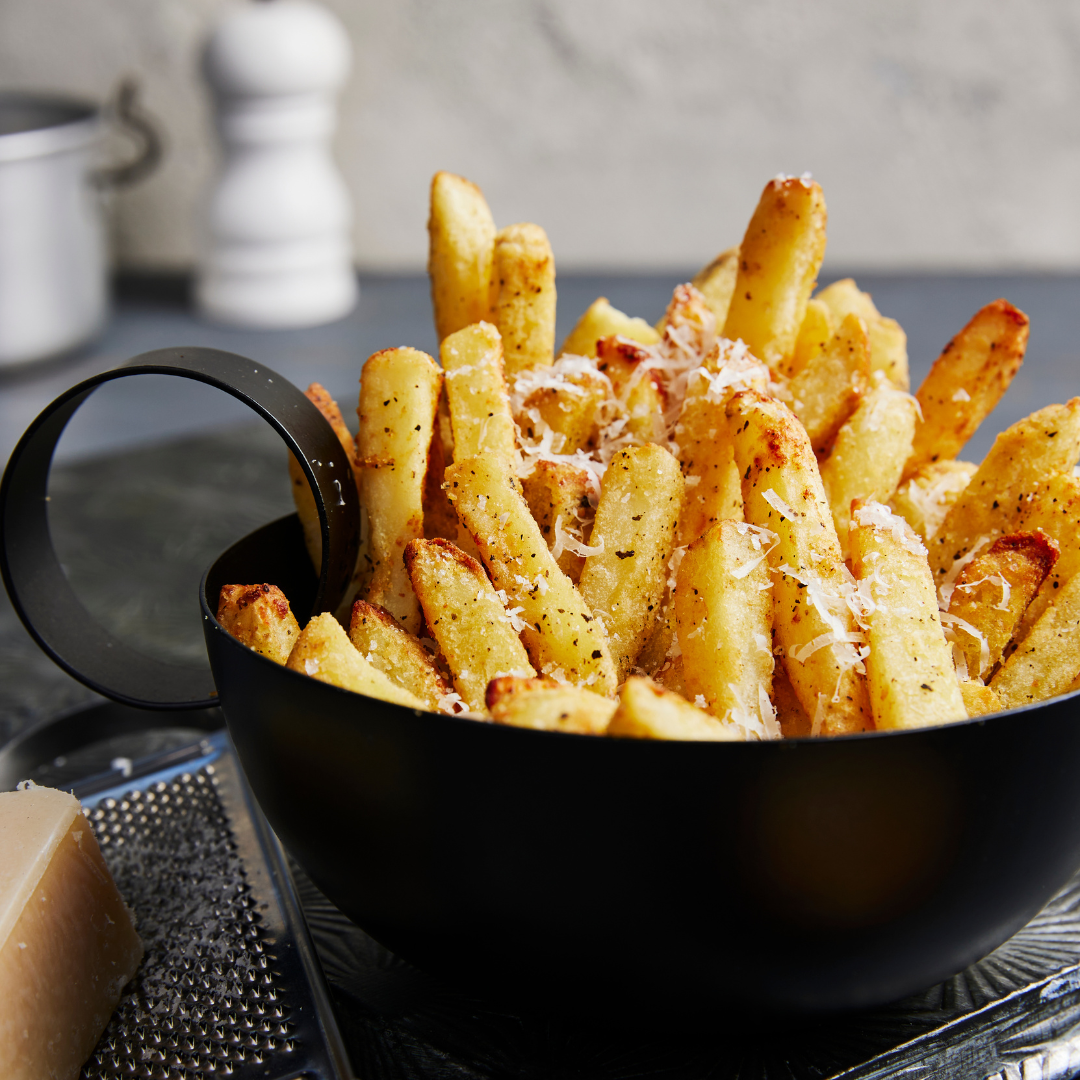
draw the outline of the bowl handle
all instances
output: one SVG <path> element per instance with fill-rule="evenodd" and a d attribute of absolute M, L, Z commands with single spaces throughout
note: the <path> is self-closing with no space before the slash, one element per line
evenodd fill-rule
<path fill-rule="evenodd" d="M 143 374 L 170 375 L 206 383 L 237 398 L 271 424 L 301 464 L 314 493 L 321 525 L 323 558 L 313 612 L 334 611 L 351 582 L 359 544 L 360 512 L 352 467 L 329 423 L 298 388 L 266 366 L 228 351 L 195 347 L 159 349 L 134 357 L 128 363 L 78 384 L 52 402 L 27 429 L 11 456 L 0 485 L 0 572 L 16 612 L 39 645 L 61 668 L 98 693 L 128 705 L 153 709 L 188 709 L 209 707 L 218 704 L 209 668 L 184 667 L 146 657 L 113 637 L 94 621 L 73 592 L 54 551 L 48 524 L 47 481 L 54 451 L 68 420 L 98 386 L 116 379 Z"/>

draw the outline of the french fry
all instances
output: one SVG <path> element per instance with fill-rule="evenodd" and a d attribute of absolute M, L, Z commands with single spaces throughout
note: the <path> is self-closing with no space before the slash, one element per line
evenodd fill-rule
<path fill-rule="evenodd" d="M 841 426 L 830 454 L 821 466 L 820 472 L 844 555 L 848 555 L 848 527 L 852 499 L 886 503 L 895 492 L 909 454 L 916 420 L 917 407 L 913 397 L 883 380 L 865 395 L 849 419 Z"/>
<path fill-rule="evenodd" d="M 923 467 L 901 483 L 889 502 L 890 509 L 906 519 L 925 544 L 936 535 L 950 508 L 970 481 L 977 469 L 974 463 L 954 460 L 943 460 Z"/>
<path fill-rule="evenodd" d="M 447 402 L 445 374 L 435 421 L 435 429 L 429 450 L 423 498 L 424 524 L 424 535 L 425 539 L 443 538 L 454 541 L 459 533 L 457 518 L 443 488 L 443 479 L 446 467 L 453 459 L 453 437 Z"/>
<path fill-rule="evenodd" d="M 716 345 L 718 333 L 717 320 L 705 298 L 692 284 L 681 284 L 674 289 L 662 322 L 664 339 L 683 351 L 691 349 L 701 356 L 707 356 Z"/>
<path fill-rule="evenodd" d="M 717 326 L 724 326 L 738 274 L 740 250 L 738 246 L 724 251 L 692 278 L 692 284 L 702 295 L 715 317 Z"/>
<path fill-rule="evenodd" d="M 792 409 L 806 429 L 816 454 L 830 446 L 840 428 L 851 415 L 867 390 L 870 376 L 869 341 L 865 325 L 858 316 L 851 315 L 845 318 L 836 333 L 787 385 L 793 400 Z"/>
<path fill-rule="evenodd" d="M 776 718 L 783 738 L 788 739 L 810 737 L 812 733 L 812 721 L 803 708 L 791 684 L 784 666 L 780 664 L 775 667 L 773 676 L 772 699 L 777 714 Z"/>
<path fill-rule="evenodd" d="M 602 550 L 586 558 L 579 585 L 581 595 L 595 617 L 605 626 L 618 683 L 623 681 L 630 671 L 652 629 L 663 595 L 683 498 L 683 479 L 677 462 L 671 454 L 652 443 L 620 451 L 607 467 L 591 537 L 591 545 Z"/>
<path fill-rule="evenodd" d="M 445 172 L 437 172 L 432 180 L 430 205 L 428 265 L 436 330 L 439 340 L 471 324 L 493 318 L 493 262 L 496 231 L 491 213 L 480 189 L 464 178 Z"/>
<path fill-rule="evenodd" d="M 962 676 L 986 680 L 1003 655 L 1029 605 L 1058 558 L 1058 545 L 1041 532 L 1028 532 L 1001 537 L 964 567 L 951 592 L 946 615 L 942 619 L 956 651 L 963 657 L 963 665 L 956 661 Z"/>
<path fill-rule="evenodd" d="M 382 608 L 358 599 L 352 607 L 348 636 L 353 645 L 366 660 L 385 674 L 394 682 L 425 702 L 426 707 L 433 711 L 439 711 L 443 700 L 451 689 L 434 659 L 417 638 L 403 630 L 391 614 Z"/>
<path fill-rule="evenodd" d="M 774 636 L 793 687 L 806 713 L 819 721 L 819 731 L 828 735 L 867 730 L 874 725 L 857 645 L 860 640 L 852 613 L 845 598 L 852 586 L 844 563 L 815 457 L 804 428 L 785 405 L 749 389 L 735 394 L 727 409 L 732 424 L 735 459 L 743 478 L 744 513 L 748 522 L 775 531 L 780 541 L 768 558 L 774 573 Z"/>
<path fill-rule="evenodd" d="M 1003 708 L 1010 709 L 1045 699 L 1067 691 L 1080 673 L 1080 576 L 1073 576 L 1054 597 L 1027 636 L 1002 665 L 990 682 L 990 687 L 998 694 Z"/>
<path fill-rule="evenodd" d="M 806 311 L 796 341 L 795 350 L 790 370 L 793 377 L 803 371 L 813 359 L 822 352 L 834 336 L 839 320 L 834 320 L 829 308 L 817 298 L 808 301 Z"/>
<path fill-rule="evenodd" d="M 600 297 L 590 305 L 563 343 L 558 355 L 568 354 L 589 357 L 597 356 L 597 344 L 602 338 L 617 335 L 648 346 L 660 341 L 660 334 L 643 319 L 629 316 L 612 306 L 605 297 Z"/>
<path fill-rule="evenodd" d="M 606 731 L 613 736 L 647 739 L 703 741 L 742 741 L 741 732 L 732 725 L 727 725 L 688 702 L 678 694 L 660 687 L 649 679 L 633 676 L 624 683 L 619 694 L 619 702 Z"/>
<path fill-rule="evenodd" d="M 567 463 L 538 460 L 532 472 L 522 479 L 523 493 L 531 513 L 551 551 L 558 545 L 561 549 L 556 559 L 561 570 L 575 583 L 579 580 L 584 563 L 584 557 L 559 542 L 560 530 L 580 540 L 581 522 L 583 515 L 591 516 L 588 473 Z"/>
<path fill-rule="evenodd" d="M 350 691 L 420 710 L 427 709 L 426 703 L 396 683 L 362 657 L 350 641 L 343 628 L 331 614 L 323 613 L 312 618 L 297 639 L 286 664 L 293 670 Z"/>
<path fill-rule="evenodd" d="M 402 348 L 381 351 L 368 359 L 362 370 L 359 408 L 360 428 L 357 443 L 357 463 L 361 469 L 361 501 L 368 513 L 371 574 L 366 599 L 387 609 L 408 632 L 418 634 L 422 624 L 420 609 L 401 558 L 408 541 L 424 536 L 423 496 L 435 418 L 443 376 L 429 356 L 414 349 Z"/>
<path fill-rule="evenodd" d="M 321 529 L 315 500 L 306 476 L 294 455 L 290 452 L 288 465 L 294 503 L 303 529 L 305 545 L 317 574 L 321 567 L 322 540 Z M 320 383 L 312 382 L 304 393 L 331 425 L 351 466 L 355 456 L 355 442 L 344 421 L 338 405 Z"/>
<path fill-rule="evenodd" d="M 495 723 L 540 730 L 591 735 L 604 735 L 616 707 L 616 702 L 575 686 L 558 683 L 549 679 L 525 679 L 514 676 L 503 676 L 492 681 L 487 688 L 487 706 Z"/>
<path fill-rule="evenodd" d="M 737 276 L 722 334 L 729 339 L 739 338 L 777 374 L 790 375 L 797 338 L 825 251 L 826 208 L 820 185 L 807 179 L 779 178 L 767 183 L 741 245 Z"/>
<path fill-rule="evenodd" d="M 258 653 L 280 664 L 285 664 L 300 634 L 300 628 L 283 593 L 275 586 L 266 583 L 253 585 L 226 585 L 221 588 L 216 619 L 233 637 Z"/>
<path fill-rule="evenodd" d="M 1046 491 L 1057 475 L 1070 471 L 1080 452 L 1080 398 L 1075 398 L 1063 405 L 1051 405 L 1014 424 L 998 435 L 990 451 L 947 514 L 943 523 L 928 545 L 931 567 L 939 583 L 945 580 L 956 562 L 968 555 L 976 543 L 1015 531 L 1031 531 L 1040 525 L 1025 523 L 1025 507 L 1030 515 L 1032 504 L 1027 498 Z M 1055 533 L 1047 529 L 1050 535 L 1058 539 Z"/>
<path fill-rule="evenodd" d="M 1000 698 L 992 688 L 974 680 L 959 682 L 960 692 L 967 714 L 971 718 L 994 713 L 1002 710 L 1003 706 Z"/>
<path fill-rule="evenodd" d="M 837 325 L 849 314 L 858 315 L 867 324 L 870 346 L 871 371 L 882 371 L 892 384 L 902 390 L 909 390 L 909 379 L 906 334 L 896 321 L 879 313 L 870 295 L 860 290 L 851 278 L 838 281 L 822 290 L 815 298 L 828 307 Z"/>
<path fill-rule="evenodd" d="M 916 394 L 921 410 L 910 457 L 905 469 L 905 476 L 911 475 L 926 464 L 955 457 L 1004 394 L 1023 361 L 1029 330 L 1029 318 L 1002 298 L 983 307 L 949 343 L 931 368 Z"/>
<path fill-rule="evenodd" d="M 494 311 L 494 320 L 502 337 L 507 375 L 512 377 L 524 370 L 551 366 L 554 356 L 556 292 L 554 260 L 545 230 L 534 224 L 517 224 L 500 231 L 495 238 L 494 273 L 498 288 Z"/>
<path fill-rule="evenodd" d="M 517 415 L 517 421 L 526 438 L 533 442 L 541 441 L 546 425 L 554 432 L 551 449 L 555 453 L 572 453 L 579 449 L 590 449 L 595 445 L 601 416 L 609 391 L 609 383 L 603 376 L 587 367 L 558 371 L 576 358 L 567 355 L 556 366 L 557 378 L 546 379 L 530 393 L 525 386 L 526 395 Z M 516 396 L 520 397 L 529 375 L 523 375 L 516 384 Z"/>
<path fill-rule="evenodd" d="M 522 640 L 535 667 L 545 675 L 558 676 L 576 685 L 583 685 L 604 696 L 613 692 L 617 684 L 615 670 L 603 628 L 570 580 L 561 572 L 524 500 L 500 462 L 484 455 L 456 462 L 447 469 L 446 479 L 459 519 L 472 536 L 493 584 L 508 596 L 508 606 L 522 609 Z"/>
<path fill-rule="evenodd" d="M 612 395 L 618 403 L 626 422 L 624 431 L 638 442 L 650 442 L 662 439 L 665 431 L 665 414 L 667 406 L 667 396 L 658 372 L 648 367 L 652 355 L 637 343 L 618 336 L 603 339 L 597 343 L 597 370 L 609 380 Z"/>
<path fill-rule="evenodd" d="M 860 582 L 869 582 L 872 604 L 868 616 L 866 669 L 876 729 L 883 730 L 923 727 L 967 718 L 967 714 L 955 674 L 950 646 L 946 639 L 938 612 L 937 591 L 926 560 L 926 550 L 907 523 L 881 503 L 855 500 L 851 521 L 852 571 Z"/>
<path fill-rule="evenodd" d="M 777 541 L 775 534 L 744 523 L 725 520 L 715 525 L 688 547 L 680 566 L 674 599 L 687 695 L 717 718 L 770 738 L 780 736 L 770 698 L 773 672 L 771 579 L 767 559 L 769 547 Z"/>
<path fill-rule="evenodd" d="M 516 613 L 509 612 L 478 563 L 450 542 L 438 540 L 412 540 L 405 550 L 405 563 L 415 591 L 422 605 L 427 625 L 450 669 L 457 692 L 470 710 L 481 713 L 486 711 L 485 696 L 489 681 L 503 675 L 513 674 L 528 678 L 536 674 L 520 641 Z"/>
<path fill-rule="evenodd" d="M 483 453 L 494 454 L 504 460 L 508 468 L 516 472 L 521 459 L 504 373 L 503 349 L 499 331 L 490 323 L 480 322 L 453 333 L 443 340 L 440 351 L 453 438 L 453 454 L 456 459 Z"/>

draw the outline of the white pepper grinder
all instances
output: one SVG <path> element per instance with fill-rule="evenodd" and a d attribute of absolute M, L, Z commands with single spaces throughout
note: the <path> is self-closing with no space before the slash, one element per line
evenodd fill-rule
<path fill-rule="evenodd" d="M 336 123 L 336 95 L 351 67 L 351 46 L 343 26 L 331 12 L 310 0 L 247 0 L 229 8 L 209 38 L 203 57 L 204 72 L 214 93 L 224 161 L 206 207 L 195 293 L 199 313 L 214 321 L 259 328 L 315 326 L 342 317 L 355 305 L 358 291 L 351 250 L 351 207 L 348 192 L 330 151 Z"/>

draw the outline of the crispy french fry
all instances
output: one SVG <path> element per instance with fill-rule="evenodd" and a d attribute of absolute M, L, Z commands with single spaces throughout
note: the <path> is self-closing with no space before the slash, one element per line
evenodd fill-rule
<path fill-rule="evenodd" d="M 391 614 L 382 608 L 358 599 L 353 605 L 348 636 L 353 645 L 368 662 L 420 699 L 433 711 L 439 711 L 441 702 L 451 689 L 434 659 L 417 638 L 403 630 Z"/>
<path fill-rule="evenodd" d="M 702 356 L 707 356 L 716 345 L 718 330 L 717 319 L 705 298 L 692 284 L 683 284 L 675 287 L 661 324 L 664 338 L 681 349 L 690 349 Z"/>
<path fill-rule="evenodd" d="M 998 695 L 1005 709 L 1022 706 L 1066 692 L 1080 673 L 1080 576 L 1073 576 L 1054 597 L 1028 635 L 1002 665 L 990 682 L 990 686 Z"/>
<path fill-rule="evenodd" d="M 895 492 L 908 456 L 916 420 L 917 407 L 913 397 L 883 380 L 865 395 L 849 419 L 841 426 L 829 457 L 822 463 L 820 472 L 844 555 L 848 554 L 848 527 L 852 499 L 886 503 Z"/>
<path fill-rule="evenodd" d="M 773 676 L 773 688 L 772 699 L 777 714 L 776 719 L 784 739 L 811 737 L 812 733 L 812 721 L 803 708 L 793 688 L 783 665 L 779 664 L 775 668 Z"/>
<path fill-rule="evenodd" d="M 869 582 L 872 605 L 868 618 L 866 667 L 875 725 L 879 730 L 921 727 L 967 718 L 967 714 L 955 674 L 951 652 L 939 618 L 936 588 L 926 560 L 926 550 L 904 519 L 891 513 L 882 503 L 854 501 L 850 530 L 853 573 L 860 582 Z"/>
<path fill-rule="evenodd" d="M 536 369 L 545 373 L 550 370 L 557 378 L 544 378 L 536 388 L 529 391 L 530 375 L 525 374 L 519 378 L 515 388 L 516 397 L 525 396 L 516 418 L 525 438 L 534 443 L 542 440 L 546 424 L 554 433 L 550 449 L 556 453 L 572 453 L 579 449 L 591 449 L 596 443 L 601 415 L 609 392 L 609 383 L 604 377 L 585 365 L 569 366 L 579 359 L 569 355 L 560 360 L 554 369 Z"/>
<path fill-rule="evenodd" d="M 638 442 L 649 442 L 662 439 L 665 431 L 665 416 L 668 400 L 659 373 L 649 367 L 652 356 L 646 349 L 624 337 L 609 337 L 597 342 L 597 370 L 609 380 L 612 393 L 626 422 L 624 431 Z"/>
<path fill-rule="evenodd" d="M 440 356 L 444 372 L 446 393 L 453 436 L 453 457 L 462 458 L 487 453 L 500 456 L 515 473 L 521 461 L 504 373 L 503 349 L 499 331 L 490 323 L 480 322 L 449 335 L 440 345 Z"/>
<path fill-rule="evenodd" d="M 484 455 L 456 462 L 447 469 L 446 478 L 459 519 L 473 537 L 484 564 L 495 586 L 506 593 L 509 607 L 520 607 L 525 625 L 521 638 L 534 664 L 544 675 L 557 675 L 577 685 L 583 685 L 605 696 L 613 692 L 617 683 L 606 634 L 570 580 L 561 572 L 524 500 L 500 462 Z"/>
<path fill-rule="evenodd" d="M 446 394 L 446 382 L 445 377 L 435 422 L 435 429 L 429 449 L 428 461 L 423 498 L 424 524 L 424 535 L 425 539 L 444 538 L 453 541 L 458 537 L 458 525 L 457 518 L 443 488 L 443 480 L 446 466 L 453 460 L 453 439 Z"/>
<path fill-rule="evenodd" d="M 653 444 L 621 450 L 607 467 L 590 543 L 601 551 L 586 558 L 580 579 L 580 593 L 595 617 L 603 622 L 619 683 L 628 675 L 652 629 L 663 595 L 683 498 L 683 481 L 677 460 L 665 450 Z"/>
<path fill-rule="evenodd" d="M 422 624 L 419 604 L 414 594 L 401 557 L 408 542 L 424 535 L 423 496 L 436 412 L 443 376 L 429 355 L 406 347 L 381 351 L 369 358 L 362 370 L 359 408 L 360 429 L 357 441 L 357 463 L 361 469 L 361 501 L 368 513 L 371 574 L 366 599 L 387 609 L 410 633 L 419 633 Z"/>
<path fill-rule="evenodd" d="M 868 389 L 870 376 L 869 341 L 864 322 L 857 316 L 852 315 L 845 318 L 836 333 L 788 384 L 793 401 L 792 409 L 807 430 L 815 452 L 820 453 L 830 446 L 840 428 L 849 418 Z"/>
<path fill-rule="evenodd" d="M 439 340 L 471 324 L 493 318 L 493 260 L 496 231 L 491 213 L 480 189 L 464 178 L 445 172 L 437 172 L 432 180 L 429 223 L 429 271 L 436 330 Z"/>
<path fill-rule="evenodd" d="M 768 182 L 749 224 L 741 246 L 737 277 L 722 335 L 731 339 L 739 338 L 777 374 L 789 375 L 799 332 L 825 251 L 826 208 L 820 185 L 807 179 L 780 178 Z"/>
<path fill-rule="evenodd" d="M 738 274 L 740 250 L 738 246 L 724 251 L 692 278 L 692 284 L 702 295 L 715 317 L 717 326 L 724 326 Z"/>
<path fill-rule="evenodd" d="M 970 481 L 977 469 L 974 463 L 954 460 L 944 460 L 922 467 L 900 485 L 889 502 L 890 508 L 905 518 L 925 544 L 937 533 L 950 508 Z"/>
<path fill-rule="evenodd" d="M 822 352 L 832 339 L 841 320 L 834 320 L 829 308 L 818 299 L 810 299 L 796 341 L 795 350 L 790 370 L 793 376 L 798 375 Z"/>
<path fill-rule="evenodd" d="M 1029 521 L 1035 497 L 1056 483 L 1057 474 L 1069 472 L 1080 453 L 1080 398 L 1075 398 L 1063 405 L 1051 405 L 1014 424 L 997 436 L 993 446 L 966 487 L 949 510 L 940 528 L 929 543 L 930 565 L 940 583 L 946 580 L 955 562 L 964 558 L 984 537 L 988 541 L 999 535 L 1020 531 L 1030 531 L 1042 525 Z M 1057 533 L 1048 528 L 1047 533 L 1058 540 Z"/>
<path fill-rule="evenodd" d="M 551 551 L 558 545 L 562 548 L 556 560 L 561 570 L 575 583 L 579 580 L 585 558 L 559 542 L 560 530 L 580 542 L 581 522 L 584 516 L 591 516 L 588 473 L 567 463 L 542 460 L 536 462 L 532 472 L 521 480 L 523 493 L 532 515 Z"/>
<path fill-rule="evenodd" d="M 350 641 L 343 628 L 331 614 L 323 613 L 312 618 L 297 639 L 286 664 L 291 669 L 347 690 L 417 709 L 427 709 L 426 703 L 396 683 L 362 657 Z"/>
<path fill-rule="evenodd" d="M 678 694 L 665 689 L 648 679 L 634 676 L 626 680 L 620 691 L 618 705 L 608 725 L 607 734 L 614 736 L 651 739 L 702 741 L 742 741 L 741 732 L 733 725 L 727 725 L 687 701 Z"/>
<path fill-rule="evenodd" d="M 998 695 L 992 688 L 974 680 L 970 680 L 959 683 L 960 692 L 968 716 L 972 718 L 1001 711 L 1004 707 Z"/>
<path fill-rule="evenodd" d="M 514 676 L 503 676 L 492 681 L 487 688 L 487 706 L 495 723 L 541 730 L 592 735 L 603 735 L 616 708 L 616 702 L 575 686 L 558 683 L 549 679 L 525 679 Z"/>
<path fill-rule="evenodd" d="M 562 345 L 558 355 L 568 354 L 589 357 L 597 356 L 597 344 L 602 338 L 617 335 L 648 346 L 660 341 L 660 334 L 643 319 L 629 316 L 612 306 L 605 297 L 600 297 L 586 310 Z"/>
<path fill-rule="evenodd" d="M 905 333 L 896 321 L 879 313 L 870 295 L 860 290 L 851 278 L 838 281 L 822 290 L 816 298 L 828 307 L 837 325 L 849 314 L 856 314 L 867 323 L 870 345 L 871 371 L 882 371 L 893 385 L 905 391 L 909 388 L 908 359 Z"/>
<path fill-rule="evenodd" d="M 536 224 L 517 224 L 501 230 L 495 238 L 494 271 L 498 289 L 494 310 L 494 320 L 502 337 L 506 372 L 511 377 L 524 370 L 551 366 L 554 356 L 556 293 L 554 260 L 546 233 Z"/>
<path fill-rule="evenodd" d="M 438 539 L 411 541 L 405 550 L 405 563 L 415 591 L 422 605 L 427 625 L 450 669 L 457 692 L 471 711 L 486 712 L 485 696 L 488 683 L 499 676 L 513 674 L 528 678 L 536 674 L 521 643 L 514 613 L 509 612 L 478 563 L 451 543 Z"/>
<path fill-rule="evenodd" d="M 773 533 L 745 523 L 725 520 L 715 525 L 689 547 L 679 567 L 678 582 L 674 599 L 687 694 L 718 718 L 764 737 L 776 737 L 780 734 L 771 700 L 773 668 L 771 579 L 767 560 L 768 550 L 778 540 Z"/>
<path fill-rule="evenodd" d="M 668 659 L 673 646 L 677 650 L 676 619 L 673 598 L 678 563 L 685 553 L 685 548 L 677 548 L 668 568 L 668 578 L 663 596 L 652 631 L 647 639 L 637 659 L 637 669 L 661 682 L 660 673 Z M 679 679 L 681 684 L 681 673 Z"/>
<path fill-rule="evenodd" d="M 253 585 L 226 585 L 221 588 L 217 613 L 218 622 L 236 639 L 258 653 L 280 664 L 285 664 L 300 634 L 300 628 L 283 593 L 275 586 L 266 583 Z"/>
<path fill-rule="evenodd" d="M 303 529 L 306 548 L 317 574 L 321 567 L 322 540 L 320 524 L 315 500 L 305 475 L 294 455 L 290 453 L 288 465 L 294 503 Z M 320 383 L 312 382 L 305 393 L 332 427 L 351 466 L 355 456 L 355 442 L 345 423 L 338 405 Z"/>
<path fill-rule="evenodd" d="M 774 573 L 774 636 L 782 650 L 785 668 L 804 710 L 818 721 L 819 732 L 830 735 L 871 729 L 873 721 L 862 666 L 856 647 L 859 640 L 853 616 L 845 598 L 851 587 L 812 448 L 803 426 L 783 404 L 751 390 L 736 393 L 728 407 L 737 464 L 742 475 L 745 520 L 776 532 L 780 541 L 768 558 Z"/>
<path fill-rule="evenodd" d="M 1030 603 L 1058 558 L 1058 545 L 1041 532 L 1028 532 L 1001 537 L 964 567 L 951 591 L 946 615 L 941 618 L 946 625 L 946 633 L 963 659 L 963 666 L 957 658 L 957 666 L 962 676 L 986 680 L 1003 655 Z"/>
<path fill-rule="evenodd" d="M 911 456 L 905 468 L 905 476 L 910 476 L 926 464 L 955 457 L 1004 394 L 1023 361 L 1029 330 L 1029 318 L 1006 301 L 999 299 L 981 309 L 949 343 L 931 368 L 916 394 L 921 410 L 921 417 L 917 423 Z"/>

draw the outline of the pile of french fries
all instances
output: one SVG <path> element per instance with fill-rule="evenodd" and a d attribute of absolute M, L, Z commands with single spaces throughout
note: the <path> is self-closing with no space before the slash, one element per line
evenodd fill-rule
<path fill-rule="evenodd" d="M 554 260 L 545 232 L 531 223 L 497 230 L 480 189 L 460 177 L 440 172 L 432 182 L 429 266 L 440 361 L 409 347 L 378 352 L 362 368 L 355 441 L 335 404 L 317 383 L 308 390 L 353 462 L 364 519 L 361 551 L 349 595 L 340 612 L 318 614 L 301 630 L 279 590 L 269 584 L 223 588 L 218 618 L 240 641 L 300 673 L 406 706 L 541 730 L 660 739 L 737 740 L 830 735 L 941 724 L 1045 699 L 1080 686 L 1080 398 L 1041 410 L 1002 433 L 980 466 L 955 457 L 1001 397 L 1024 359 L 1029 319 L 1003 299 L 987 304 L 948 344 L 913 397 L 909 392 L 905 333 L 849 278 L 814 293 L 826 242 L 826 209 L 821 189 L 807 175 L 768 182 L 739 247 L 726 251 L 675 293 L 656 327 L 596 299 L 556 352 Z M 320 565 L 319 522 L 306 480 L 295 460 L 290 471 L 311 560 Z"/>

